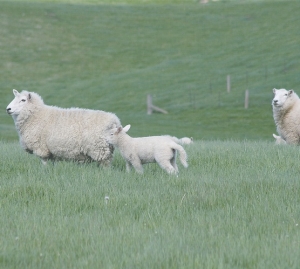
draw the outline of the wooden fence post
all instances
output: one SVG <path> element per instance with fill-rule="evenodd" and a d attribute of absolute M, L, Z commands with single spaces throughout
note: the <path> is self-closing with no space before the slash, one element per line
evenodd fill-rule
<path fill-rule="evenodd" d="M 147 96 L 147 114 L 150 115 L 154 112 L 152 111 L 155 111 L 160 112 L 164 114 L 168 114 L 169 113 L 165 110 L 153 105 L 152 101 L 152 97 L 149 93 Z"/>
<path fill-rule="evenodd" d="M 230 79 L 230 75 L 227 75 L 227 92 L 230 93 L 231 87 Z"/>
<path fill-rule="evenodd" d="M 151 115 L 153 111 L 152 106 L 152 97 L 149 93 L 147 96 L 147 114 L 150 115 Z"/>
<path fill-rule="evenodd" d="M 245 99 L 244 108 L 247 109 L 248 109 L 249 103 L 249 92 L 248 88 L 245 92 Z"/>

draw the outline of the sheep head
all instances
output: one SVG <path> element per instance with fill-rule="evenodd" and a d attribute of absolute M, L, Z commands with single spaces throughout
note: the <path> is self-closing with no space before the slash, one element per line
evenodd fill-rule
<path fill-rule="evenodd" d="M 274 87 L 273 91 L 274 95 L 272 102 L 273 107 L 283 107 L 284 105 L 288 105 L 291 96 L 292 97 L 294 93 L 294 91 L 293 90 L 279 89 L 275 89 Z"/>
<path fill-rule="evenodd" d="M 117 145 L 119 137 L 123 134 L 127 133 L 131 126 L 130 125 L 126 125 L 124 128 L 121 126 L 117 128 L 114 128 L 109 131 L 109 134 L 107 138 L 108 142 L 109 143 L 113 145 Z"/>
<path fill-rule="evenodd" d="M 26 106 L 29 101 L 30 103 L 31 99 L 31 95 L 29 92 L 25 91 L 23 91 L 20 93 L 16 90 L 14 88 L 13 92 L 15 97 L 12 101 L 7 107 L 6 110 L 8 114 L 14 116 L 18 116 L 22 110 L 24 106 Z"/>

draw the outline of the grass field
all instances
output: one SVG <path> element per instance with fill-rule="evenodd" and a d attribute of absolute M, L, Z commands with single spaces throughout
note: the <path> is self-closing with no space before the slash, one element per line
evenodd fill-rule
<path fill-rule="evenodd" d="M 12 99 L 12 88 L 34 91 L 40 93 L 47 104 L 69 107 L 73 106 L 107 110 L 117 113 L 124 125 L 131 124 L 131 135 L 138 136 L 169 133 L 178 136 L 192 136 L 196 139 L 223 140 L 233 139 L 272 140 L 272 134 L 275 130 L 271 108 L 272 91 L 274 87 L 298 90 L 300 66 L 298 25 L 300 21 L 297 11 L 300 6 L 300 2 L 263 2 L 214 2 L 204 6 L 197 3 L 178 5 L 81 5 L 50 3 L 37 3 L 1 1 L 0 31 L 1 37 L 0 64 L 0 104 L 3 109 L 0 118 L 1 138 L 7 141 L 15 141 L 17 137 L 11 118 L 5 114 L 4 109 Z M 146 115 L 146 95 L 153 94 L 154 104 L 168 111 L 168 115 L 156 114 L 150 116 Z M 244 97 L 246 88 L 250 93 L 249 109 L 244 109 Z M 230 94 L 226 93 L 226 77 L 230 73 L 232 86 Z"/>
<path fill-rule="evenodd" d="M 299 1 L 220 1 L 202 5 L 197 1 L 152 0 L 148 1 L 129 0 L 119 1 L 68 0 L 64 1 L 0 1 L 0 122 L 0 269 L 26 268 L 34 269 L 73 268 L 134 268 L 277 269 L 299 269 L 300 249 L 299 147 L 275 146 L 272 135 L 275 131 L 271 106 L 272 88 L 293 88 L 299 95 L 300 70 Z M 43 166 L 38 158 L 21 151 L 12 119 L 5 112 L 6 105 L 13 99 L 13 88 L 20 90 L 24 89 L 39 93 L 47 104 L 65 107 L 81 107 L 111 111 L 118 115 L 123 125 L 131 124 L 130 135 L 135 136 L 166 134 L 195 137 L 195 144 L 185 147 L 188 154 L 189 167 L 185 170 L 179 163 L 180 177 L 170 177 L 155 164 L 146 166 L 143 176 L 125 172 L 125 163 L 117 151 L 112 167 L 104 169 L 94 164 L 80 165 L 71 162 L 60 162 Z M 167 110 L 168 114 L 146 115 L 146 95 L 153 94 L 154 104 Z M 244 95 L 247 88 L 250 93 L 250 106 L 244 110 Z M 231 93 L 226 93 L 226 78 L 229 73 L 232 81 Z"/>
<path fill-rule="evenodd" d="M 271 142 L 199 141 L 192 146 L 187 146 L 190 167 L 186 169 L 179 165 L 180 173 L 178 178 L 169 176 L 156 165 L 147 165 L 143 176 L 132 173 L 126 174 L 124 162 L 117 153 L 112 169 L 102 169 L 94 165 L 77 165 L 72 163 L 60 162 L 44 167 L 36 157 L 26 155 L 15 143 L 0 143 L 1 156 L 0 161 L 1 175 L 0 202 L 1 222 L 0 268 L 229 268 L 273 268 L 299 268 L 300 235 L 299 170 L 299 149 L 295 147 L 276 146 Z"/>

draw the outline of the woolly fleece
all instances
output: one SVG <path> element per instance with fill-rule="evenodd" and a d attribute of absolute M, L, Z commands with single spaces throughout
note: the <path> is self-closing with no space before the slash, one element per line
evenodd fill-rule
<path fill-rule="evenodd" d="M 28 152 L 36 155 L 41 158 L 44 163 L 48 160 L 52 159 L 62 159 L 73 160 L 82 162 L 89 161 L 96 161 L 100 164 L 109 165 L 112 159 L 114 150 L 113 146 L 109 145 L 105 136 L 107 130 L 121 126 L 120 121 L 115 114 L 98 110 L 71 108 L 67 109 L 45 105 L 42 99 L 37 93 L 24 91 L 19 93 L 14 89 L 15 99 L 7 106 L 7 112 L 13 117 L 19 136 L 21 146 Z"/>
<path fill-rule="evenodd" d="M 132 165 L 138 173 L 143 173 L 143 169 L 142 165 L 148 163 L 158 163 L 162 169 L 166 170 L 170 174 L 178 174 L 178 168 L 176 162 L 176 152 L 179 151 L 180 155 L 180 160 L 183 166 L 186 167 L 188 166 L 187 161 L 186 163 L 187 155 L 185 151 L 182 146 L 173 141 L 172 137 L 166 136 L 156 136 L 144 137 L 132 138 L 126 133 L 129 129 L 131 125 L 128 125 L 123 128 L 122 127 L 116 128 L 110 133 L 109 138 L 109 142 L 113 145 L 118 148 L 122 156 L 126 162 L 126 168 L 129 172 Z"/>
<path fill-rule="evenodd" d="M 287 144 L 300 145 L 300 100 L 297 94 L 293 90 L 279 89 L 273 89 L 274 97 L 272 103 L 274 120 L 277 128 L 277 131 L 281 138 L 286 141 Z"/>

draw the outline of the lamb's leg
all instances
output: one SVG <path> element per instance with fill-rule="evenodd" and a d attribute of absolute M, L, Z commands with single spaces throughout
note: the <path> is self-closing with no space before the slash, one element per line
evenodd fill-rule
<path fill-rule="evenodd" d="M 138 159 L 137 161 L 137 159 L 131 162 L 131 163 L 134 168 L 135 168 L 136 172 L 142 174 L 143 172 L 143 167 L 140 160 Z"/>
<path fill-rule="evenodd" d="M 130 172 L 132 166 L 130 162 L 126 161 L 126 171 L 129 172 Z"/>
<path fill-rule="evenodd" d="M 171 164 L 174 168 L 177 174 L 178 172 L 178 167 L 176 161 L 176 151 L 174 151 L 174 155 L 171 159 L 170 162 Z"/>
<path fill-rule="evenodd" d="M 167 171 L 167 173 L 172 174 L 177 174 L 178 170 L 178 169 L 176 170 L 169 160 L 163 160 L 165 161 L 159 160 L 161 161 L 157 162 L 161 168 Z"/>

